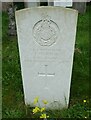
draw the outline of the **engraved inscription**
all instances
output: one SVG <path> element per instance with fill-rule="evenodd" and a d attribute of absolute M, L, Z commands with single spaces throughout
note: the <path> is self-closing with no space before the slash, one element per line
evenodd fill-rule
<path fill-rule="evenodd" d="M 24 57 L 25 61 L 30 61 L 31 60 L 33 62 L 46 62 L 44 61 L 49 62 L 68 62 L 71 56 L 71 52 L 69 55 L 68 52 L 63 49 L 55 49 L 57 48 L 53 49 L 39 49 L 35 48 L 37 49 L 33 48 L 35 49 L 30 49 L 30 56 L 28 56 L 27 60 L 26 57 Z M 67 59 L 64 61 L 64 60 L 66 56 Z"/>
<path fill-rule="evenodd" d="M 42 20 L 39 21 L 34 25 L 33 30 L 33 34 L 36 41 L 38 43 L 42 46 L 50 46 L 54 43 L 55 43 L 57 39 L 59 34 L 59 30 L 58 26 L 55 22 L 51 20 L 49 16 L 45 14 L 42 19 Z"/>
<path fill-rule="evenodd" d="M 39 77 L 40 76 L 43 76 L 48 77 L 46 76 L 51 76 L 51 77 L 55 75 L 55 73 L 48 73 L 47 70 L 48 65 L 45 65 L 45 72 L 38 72 Z"/>

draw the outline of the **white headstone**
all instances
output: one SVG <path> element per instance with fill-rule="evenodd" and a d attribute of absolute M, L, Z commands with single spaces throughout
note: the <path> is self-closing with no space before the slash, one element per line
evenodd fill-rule
<path fill-rule="evenodd" d="M 16 12 L 16 22 L 17 28 L 18 40 L 20 56 L 22 75 L 24 91 L 25 101 L 26 104 L 31 104 L 36 96 L 39 96 L 40 100 L 40 105 L 43 106 L 41 100 L 46 99 L 49 103 L 47 107 L 49 107 L 53 108 L 53 104 L 55 106 L 56 104 L 56 109 L 59 105 L 60 102 L 62 108 L 63 107 L 67 107 L 69 102 L 70 88 L 72 70 L 73 60 L 74 49 L 76 33 L 77 17 L 78 14 L 76 10 L 58 7 L 38 7 L 33 8 L 30 8 L 22 10 Z"/>
<path fill-rule="evenodd" d="M 54 6 L 59 6 L 68 7 L 72 7 L 72 1 L 74 0 L 54 0 Z"/>

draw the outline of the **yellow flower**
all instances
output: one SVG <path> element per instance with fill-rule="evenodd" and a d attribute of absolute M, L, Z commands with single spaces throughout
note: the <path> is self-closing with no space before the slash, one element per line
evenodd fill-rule
<path fill-rule="evenodd" d="M 36 97 L 34 100 L 34 104 L 37 104 L 39 99 L 39 97 Z"/>
<path fill-rule="evenodd" d="M 87 118 L 86 116 L 85 118 Z"/>
<path fill-rule="evenodd" d="M 41 101 L 45 104 L 47 104 L 49 102 L 46 100 Z"/>
<path fill-rule="evenodd" d="M 41 112 L 45 111 L 45 108 L 41 108 L 40 112 L 41 110 Z"/>
<path fill-rule="evenodd" d="M 35 107 L 33 110 L 33 114 L 34 114 L 40 111 L 39 107 Z"/>
<path fill-rule="evenodd" d="M 50 117 L 45 114 L 41 114 L 40 118 L 48 118 Z"/>
<path fill-rule="evenodd" d="M 86 100 L 83 100 L 84 103 L 86 103 Z"/>

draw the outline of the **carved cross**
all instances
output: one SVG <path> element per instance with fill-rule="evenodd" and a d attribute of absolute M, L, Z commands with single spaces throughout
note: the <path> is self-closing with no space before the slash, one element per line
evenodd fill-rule
<path fill-rule="evenodd" d="M 48 89 L 47 84 L 47 77 L 54 77 L 55 73 L 50 73 L 47 71 L 48 65 L 45 65 L 45 72 L 38 72 L 38 75 L 42 77 L 45 77 L 45 89 Z"/>
<path fill-rule="evenodd" d="M 52 77 L 56 74 L 54 73 L 48 73 L 47 70 L 48 65 L 45 65 L 45 72 L 38 72 L 38 75 L 41 76 L 47 77 L 50 76 Z"/>

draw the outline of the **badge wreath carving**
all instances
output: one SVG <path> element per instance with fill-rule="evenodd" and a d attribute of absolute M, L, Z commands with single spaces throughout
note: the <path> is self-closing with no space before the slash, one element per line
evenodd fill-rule
<path fill-rule="evenodd" d="M 55 22 L 50 19 L 50 15 L 49 17 L 46 13 L 41 16 L 43 17 L 42 20 L 39 21 L 34 25 L 33 30 L 33 34 L 36 41 L 38 43 L 42 46 L 50 46 L 55 43 L 57 39 L 59 34 L 59 30 L 58 26 Z"/>

